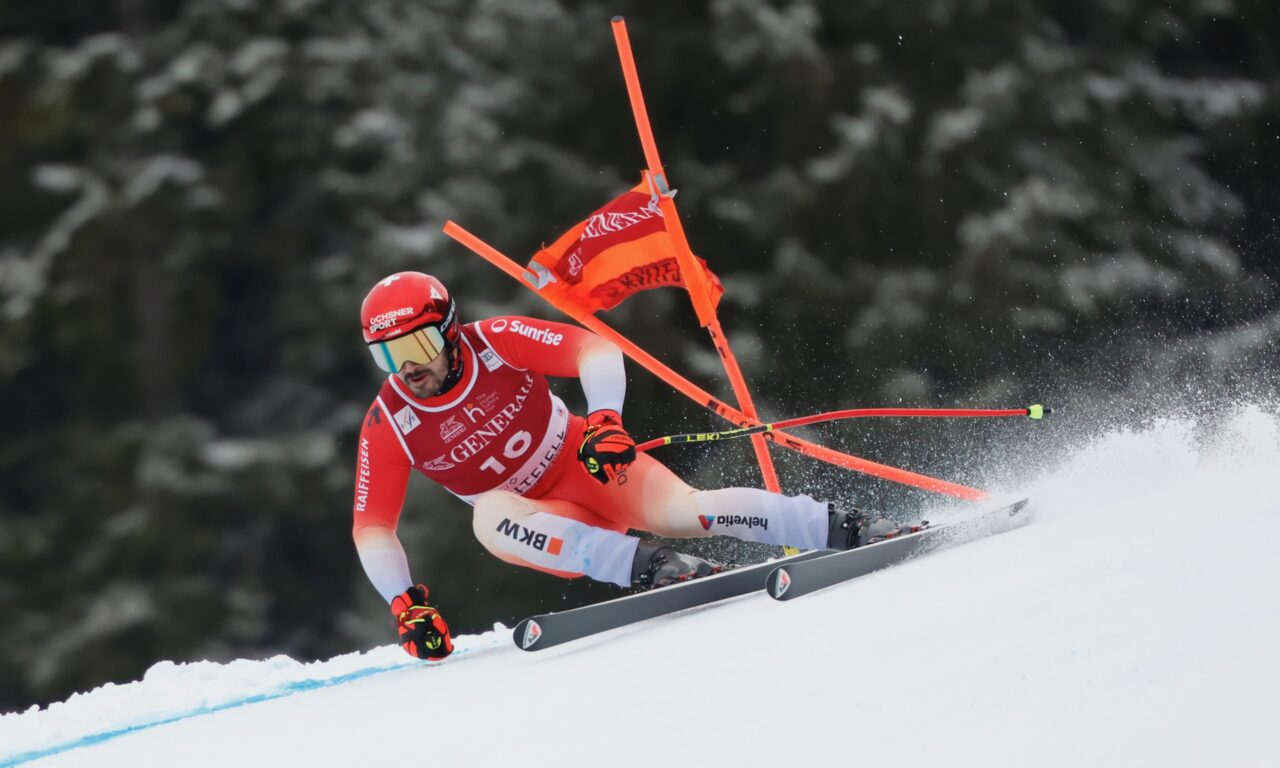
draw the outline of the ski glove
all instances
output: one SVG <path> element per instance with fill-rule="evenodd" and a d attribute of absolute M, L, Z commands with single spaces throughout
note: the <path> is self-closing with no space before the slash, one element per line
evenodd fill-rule
<path fill-rule="evenodd" d="M 416 658 L 436 660 L 446 658 L 453 650 L 453 645 L 447 624 L 436 609 L 426 604 L 428 589 L 420 584 L 407 589 L 392 600 L 391 611 L 396 621 L 402 648 Z"/>
<path fill-rule="evenodd" d="M 603 484 L 607 484 L 625 472 L 627 468 L 636 458 L 635 442 L 622 425 L 621 414 L 608 408 L 591 413 L 586 420 L 587 426 L 583 441 L 578 452 L 578 457 L 589 474 Z"/>

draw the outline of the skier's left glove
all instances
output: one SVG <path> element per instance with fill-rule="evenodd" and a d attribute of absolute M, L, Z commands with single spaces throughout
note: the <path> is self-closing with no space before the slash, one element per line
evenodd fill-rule
<path fill-rule="evenodd" d="M 453 650 L 453 645 L 447 624 L 436 609 L 426 604 L 428 591 L 424 585 L 419 584 L 408 589 L 392 600 L 391 611 L 396 620 L 401 646 L 407 653 L 418 658 L 436 660 L 446 658 Z"/>
<path fill-rule="evenodd" d="M 592 412 L 586 419 L 587 426 L 583 442 L 578 451 L 578 457 L 590 475 L 603 484 L 607 484 L 621 475 L 636 458 L 635 442 L 623 426 L 620 413 L 609 408 Z"/>

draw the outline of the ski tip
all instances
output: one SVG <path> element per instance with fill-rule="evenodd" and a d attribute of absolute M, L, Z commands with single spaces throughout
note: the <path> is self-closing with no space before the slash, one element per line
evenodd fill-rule
<path fill-rule="evenodd" d="M 542 629 L 536 620 L 530 618 L 522 621 L 518 624 L 513 632 L 513 642 L 522 650 L 529 651 L 538 650 L 537 644 L 542 635 Z"/>

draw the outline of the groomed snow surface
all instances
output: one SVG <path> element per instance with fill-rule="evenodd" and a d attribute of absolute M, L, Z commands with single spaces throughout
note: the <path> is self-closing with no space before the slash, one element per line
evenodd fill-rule
<path fill-rule="evenodd" d="M 1243 408 L 1217 430 L 1176 418 L 1142 429 L 1099 433 L 1031 487 L 1008 490 L 1034 498 L 1035 522 L 1021 529 L 940 552 L 805 598 L 779 604 L 760 594 L 530 655 L 512 647 L 508 629 L 458 639 L 458 653 L 436 666 L 414 663 L 392 646 L 309 665 L 282 658 L 226 664 L 156 664 L 139 683 L 99 688 L 48 708 L 0 717 L 0 766 L 377 766 L 601 765 L 1238 766 L 1280 766 L 1280 749 L 1272 732 L 1280 708 L 1280 418 L 1257 408 Z"/>

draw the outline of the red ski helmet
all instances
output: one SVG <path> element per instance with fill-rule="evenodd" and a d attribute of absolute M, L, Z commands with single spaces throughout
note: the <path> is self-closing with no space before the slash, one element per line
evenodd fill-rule
<path fill-rule="evenodd" d="M 427 364 L 447 350 L 451 353 L 450 373 L 441 391 L 450 388 L 461 374 L 461 356 L 456 353 L 461 334 L 454 300 L 443 284 L 435 277 L 419 272 L 407 271 L 391 275 L 375 284 L 362 302 L 361 317 L 364 338 L 376 363 L 387 373 L 396 373 L 405 362 Z"/>

